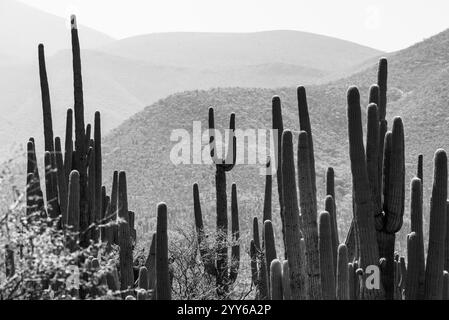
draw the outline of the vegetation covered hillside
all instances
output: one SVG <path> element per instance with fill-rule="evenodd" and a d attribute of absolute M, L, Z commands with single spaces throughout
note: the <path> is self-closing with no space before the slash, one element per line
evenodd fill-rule
<path fill-rule="evenodd" d="M 211 210 L 214 205 L 214 168 L 210 165 L 173 165 L 168 156 L 175 143 L 169 140 L 172 129 L 182 128 L 191 132 L 193 121 L 201 121 L 203 130 L 207 129 L 207 110 L 210 105 L 216 109 L 217 127 L 227 128 L 229 113 L 236 112 L 236 127 L 244 129 L 271 128 L 271 97 L 278 94 L 282 101 L 285 127 L 295 131 L 299 129 L 298 114 L 295 88 L 269 89 L 220 88 L 206 91 L 193 91 L 178 93 L 155 103 L 126 121 L 106 138 L 106 167 L 112 169 L 122 167 L 133 177 L 130 187 L 134 196 L 131 201 L 141 212 L 142 217 L 153 217 L 153 213 L 145 212 L 143 208 L 153 207 L 162 197 L 175 210 L 172 219 L 192 219 L 192 184 L 199 181 L 203 199 Z M 448 142 L 441 138 L 448 135 L 446 110 L 447 106 L 447 68 L 449 61 L 447 47 L 449 32 L 445 31 L 421 43 L 389 56 L 389 74 L 387 119 L 391 125 L 393 117 L 399 115 L 403 118 L 406 143 L 406 181 L 415 175 L 418 154 L 423 153 L 425 171 L 424 180 L 425 200 L 429 195 L 433 153 L 438 147 L 448 148 Z M 344 79 L 326 85 L 306 87 L 313 133 L 316 162 L 317 182 L 319 191 L 324 192 L 324 178 L 326 167 L 331 166 L 335 168 L 337 180 L 336 198 L 341 229 L 347 230 L 352 215 L 351 204 L 351 185 L 347 139 L 346 90 L 352 84 L 359 86 L 364 107 L 367 103 L 369 86 L 377 81 L 376 70 L 378 66 L 373 64 L 371 68 Z M 230 180 L 236 182 L 248 215 L 242 214 L 250 219 L 254 213 L 260 213 L 262 209 L 257 206 L 263 194 L 264 177 L 258 174 L 259 166 L 238 165 L 230 174 Z M 408 200 L 409 186 L 406 182 L 406 194 Z M 404 245 L 405 238 L 403 234 L 400 242 Z M 319 199 L 325 198 L 321 192 Z"/>

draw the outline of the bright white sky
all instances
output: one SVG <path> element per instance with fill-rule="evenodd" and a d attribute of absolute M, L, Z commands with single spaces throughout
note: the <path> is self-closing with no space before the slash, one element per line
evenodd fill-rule
<path fill-rule="evenodd" d="M 180 31 L 225 32 L 246 32 L 281 29 L 299 30 L 331 36 L 387 51 L 402 49 L 444 30 L 449 27 L 449 0 L 272 0 L 128 0 L 124 1 L 110 0 L 20 0 L 23 2 L 48 12 L 67 17 L 73 12 L 77 14 L 79 23 L 89 26 L 117 38 L 122 38 L 146 33 Z"/>

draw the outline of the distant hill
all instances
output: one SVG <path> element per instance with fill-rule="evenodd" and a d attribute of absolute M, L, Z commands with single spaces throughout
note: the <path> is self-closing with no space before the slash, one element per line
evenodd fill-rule
<path fill-rule="evenodd" d="M 198 181 L 208 222 L 212 224 L 216 216 L 213 210 L 215 206 L 214 167 L 210 165 L 173 165 L 168 157 L 175 142 L 170 142 L 170 134 L 173 129 L 182 128 L 192 132 L 192 121 L 201 121 L 203 130 L 207 128 L 207 108 L 212 105 L 216 108 L 216 124 L 218 128 L 227 128 L 230 112 L 236 112 L 236 126 L 243 129 L 271 128 L 271 97 L 276 94 L 282 98 L 285 127 L 297 131 L 299 127 L 295 87 L 274 89 L 254 89 L 236 88 L 203 90 L 178 93 L 156 103 L 130 118 L 112 132 L 105 140 L 105 172 L 123 168 L 128 173 L 129 193 L 132 197 L 130 206 L 136 209 L 141 217 L 155 217 L 154 207 L 158 201 L 166 201 L 174 219 L 192 219 L 192 184 Z M 418 153 L 423 153 L 425 162 L 424 190 L 426 194 L 424 204 L 428 206 L 432 179 L 433 155 L 436 149 L 442 147 L 449 151 L 449 117 L 447 111 L 449 96 L 448 92 L 449 84 L 449 31 L 445 31 L 427 40 L 389 56 L 389 84 L 387 118 L 391 124 L 393 116 L 400 115 L 404 121 L 406 136 L 406 184 L 408 190 L 409 180 L 415 174 Z M 346 91 L 349 85 L 359 85 L 364 106 L 367 104 L 368 89 L 371 84 L 376 82 L 377 65 L 373 63 L 370 67 L 349 77 L 327 84 L 307 87 L 308 100 L 314 141 L 319 201 L 323 202 L 324 176 L 327 166 L 333 166 L 336 171 L 336 196 L 342 237 L 347 228 L 352 215 L 351 202 L 351 184 L 346 113 Z M 228 176 L 229 185 L 235 181 L 238 189 L 244 223 L 248 226 L 253 215 L 262 213 L 264 178 L 258 174 L 258 166 L 239 165 Z M 404 245 L 404 233 L 409 231 L 408 216 L 408 206 L 406 201 L 406 218 L 399 247 Z M 277 203 L 276 182 L 273 188 L 274 203 Z M 424 217 L 429 217 L 426 209 Z"/>
<path fill-rule="evenodd" d="M 47 52 L 50 54 L 55 53 L 61 49 L 70 48 L 69 28 L 65 19 L 39 10 L 29 6 L 21 2 L 13 0 L 0 0 L 0 43 L 1 41 L 0 53 L 13 57 L 17 60 L 31 61 L 37 57 L 37 45 L 41 42 L 47 44 Z M 114 39 L 102 33 L 83 26 L 83 37 L 81 41 L 82 48 L 90 48 L 107 44 Z"/>
<path fill-rule="evenodd" d="M 97 110 L 102 112 L 105 133 L 148 105 L 171 94 L 188 90 L 207 89 L 218 87 L 251 87 L 272 88 L 301 83 L 305 84 L 322 83 L 339 77 L 347 67 L 363 64 L 363 60 L 380 55 L 379 51 L 337 39 L 294 31 L 280 31 L 240 34 L 171 33 L 149 35 L 116 41 L 80 25 L 84 88 L 87 115 Z M 42 121 L 37 59 L 37 43 L 44 42 L 55 130 L 58 135 L 64 134 L 65 110 L 73 105 L 72 62 L 70 48 L 70 34 L 63 19 L 44 13 L 13 0 L 0 0 L 14 18 L 8 17 L 0 21 L 0 42 L 8 44 L 0 48 L 0 106 L 5 132 L 0 138 L 0 159 L 7 158 L 12 145 L 22 145 L 29 136 L 35 136 L 39 147 L 42 135 Z M 14 37 L 5 29 L 17 31 L 20 37 Z M 37 28 L 24 28 L 33 23 L 37 24 Z M 5 15 L 5 11 L 1 11 L 0 16 Z"/>
<path fill-rule="evenodd" d="M 260 65 L 276 63 L 300 66 L 329 72 L 342 70 L 375 56 L 381 55 L 380 51 L 343 40 L 305 32 L 284 30 L 247 33 L 194 33 L 190 32 L 172 33 L 157 33 L 133 37 L 117 41 L 103 46 L 100 50 L 125 57 L 147 61 L 156 64 L 202 68 L 210 68 L 252 65 Z"/>

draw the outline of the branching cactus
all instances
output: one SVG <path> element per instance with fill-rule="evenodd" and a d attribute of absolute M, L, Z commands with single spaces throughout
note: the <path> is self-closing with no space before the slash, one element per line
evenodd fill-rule
<path fill-rule="evenodd" d="M 376 213 L 373 199 L 370 187 L 366 163 L 365 150 L 363 144 L 363 136 L 359 90 L 355 87 L 351 87 L 348 92 L 348 127 L 350 152 L 351 168 L 353 184 L 353 192 L 355 213 L 354 216 L 356 228 L 358 229 L 360 249 L 360 267 L 364 270 L 371 265 L 378 265 L 379 261 L 379 252 L 376 239 L 376 231 L 374 221 L 374 217 Z M 382 288 L 376 289 L 369 289 L 364 286 L 362 292 L 362 299 L 382 299 L 384 295 Z"/>
<path fill-rule="evenodd" d="M 296 189 L 294 157 L 293 151 L 292 132 L 289 130 L 285 130 L 282 137 L 282 155 L 281 159 L 282 169 L 282 176 L 284 203 L 285 235 L 286 250 L 288 251 L 288 256 L 290 287 L 290 291 L 292 300 L 305 300 L 307 296 L 306 280 L 304 276 L 304 259 L 301 248 L 298 244 L 301 243 L 301 231 L 299 217 L 299 209 Z"/>

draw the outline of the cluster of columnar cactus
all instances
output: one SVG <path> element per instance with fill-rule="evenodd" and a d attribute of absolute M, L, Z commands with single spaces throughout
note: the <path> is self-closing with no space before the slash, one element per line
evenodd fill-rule
<path fill-rule="evenodd" d="M 39 45 L 38 52 L 43 114 L 45 149 L 45 202 L 41 187 L 34 138 L 30 138 L 27 144 L 27 171 L 26 210 L 28 219 L 45 219 L 50 222 L 52 227 L 64 230 L 67 235 L 66 249 L 80 254 L 75 263 L 84 270 L 80 276 L 84 280 L 98 281 L 97 285 L 104 285 L 118 297 L 141 300 L 154 299 L 166 300 L 171 298 L 171 283 L 169 274 L 167 220 L 167 207 L 163 202 L 157 206 L 157 228 L 146 264 L 139 269 L 134 266 L 133 250 L 137 239 L 135 227 L 135 213 L 128 210 L 128 202 L 126 173 L 115 171 L 110 195 L 106 193 L 106 188 L 102 183 L 101 126 L 101 117 L 99 112 L 95 113 L 93 130 L 91 124 L 85 125 L 80 51 L 76 18 L 72 15 L 71 24 L 74 88 L 74 109 L 67 109 L 65 144 L 62 151 L 61 138 L 53 136 L 51 105 L 43 44 Z M 118 262 L 107 255 L 100 257 L 99 251 L 88 248 L 102 243 L 106 248 L 105 252 L 109 253 L 115 246 L 119 251 Z M 82 298 L 99 296 L 100 292 L 96 288 L 77 290 L 74 295 Z M 8 276 L 14 274 L 14 252 L 6 247 L 6 260 L 8 264 Z M 97 255 L 83 258 L 84 250 L 89 250 Z M 99 278 L 90 276 L 99 271 Z M 74 129 L 75 135 L 74 142 L 72 135 Z"/>
<path fill-rule="evenodd" d="M 430 202 L 429 241 L 426 255 L 424 244 L 423 217 L 423 156 L 419 155 L 417 173 L 410 185 L 410 210 L 411 230 L 407 237 L 407 258 L 395 253 L 396 234 L 402 228 L 405 209 L 405 153 L 404 128 L 401 118 L 395 117 L 390 132 L 386 121 L 387 99 L 387 59 L 380 59 L 377 83 L 370 88 L 365 140 L 363 132 L 361 99 L 358 87 L 350 87 L 347 93 L 347 113 L 350 163 L 352 177 L 353 219 L 344 244 L 339 241 L 334 169 L 327 168 L 324 209 L 318 216 L 317 189 L 313 138 L 305 87 L 297 87 L 299 133 L 284 128 L 281 101 L 277 95 L 272 100 L 272 128 L 277 130 L 275 159 L 267 159 L 266 170 L 276 172 L 284 256 L 277 252 L 272 203 L 272 174 L 266 173 L 262 221 L 257 217 L 253 217 L 252 236 L 249 248 L 252 286 L 256 299 L 287 300 L 324 299 L 328 300 L 371 299 L 449 299 L 449 228 L 447 191 L 448 165 L 446 152 L 440 149 L 435 152 L 433 185 Z M 80 276 L 86 281 L 95 273 L 98 286 L 103 285 L 117 297 L 127 300 L 170 300 L 172 295 L 168 240 L 168 217 L 166 203 L 157 205 L 157 225 L 146 262 L 136 268 L 133 253 L 137 238 L 135 227 L 135 213 L 128 208 L 127 180 L 125 171 L 114 171 L 110 194 L 103 184 L 101 144 L 101 115 L 96 111 L 93 126 L 85 123 L 81 59 L 76 18 L 71 16 L 74 92 L 74 108 L 67 111 L 64 151 L 60 136 L 54 138 L 49 85 L 43 44 L 38 46 L 38 53 L 44 127 L 45 199 L 40 181 L 34 138 L 30 138 L 27 144 L 26 211 L 28 220 L 41 219 L 67 234 L 66 249 L 70 252 L 81 252 L 95 244 L 104 244 L 105 252 L 91 251 L 92 256 L 79 256 L 75 263 L 87 270 Z M 231 232 L 229 236 L 227 184 L 226 174 L 236 166 L 235 113 L 230 116 L 230 140 L 225 157 L 219 159 L 216 145 L 214 109 L 210 107 L 208 116 L 210 155 L 215 166 L 216 208 L 216 232 L 212 251 L 209 241 L 211 237 L 204 225 L 198 183 L 193 185 L 193 206 L 199 253 L 207 275 L 215 278 L 218 296 L 228 298 L 239 273 L 241 249 L 237 186 L 231 185 Z M 7 245 L 5 251 L 6 277 L 12 277 L 15 272 L 14 251 Z M 97 288 L 76 290 L 73 294 L 81 298 L 102 295 Z M 106 255 L 115 249 L 119 250 L 117 261 Z M 298 138 L 296 163 L 293 142 Z"/>

